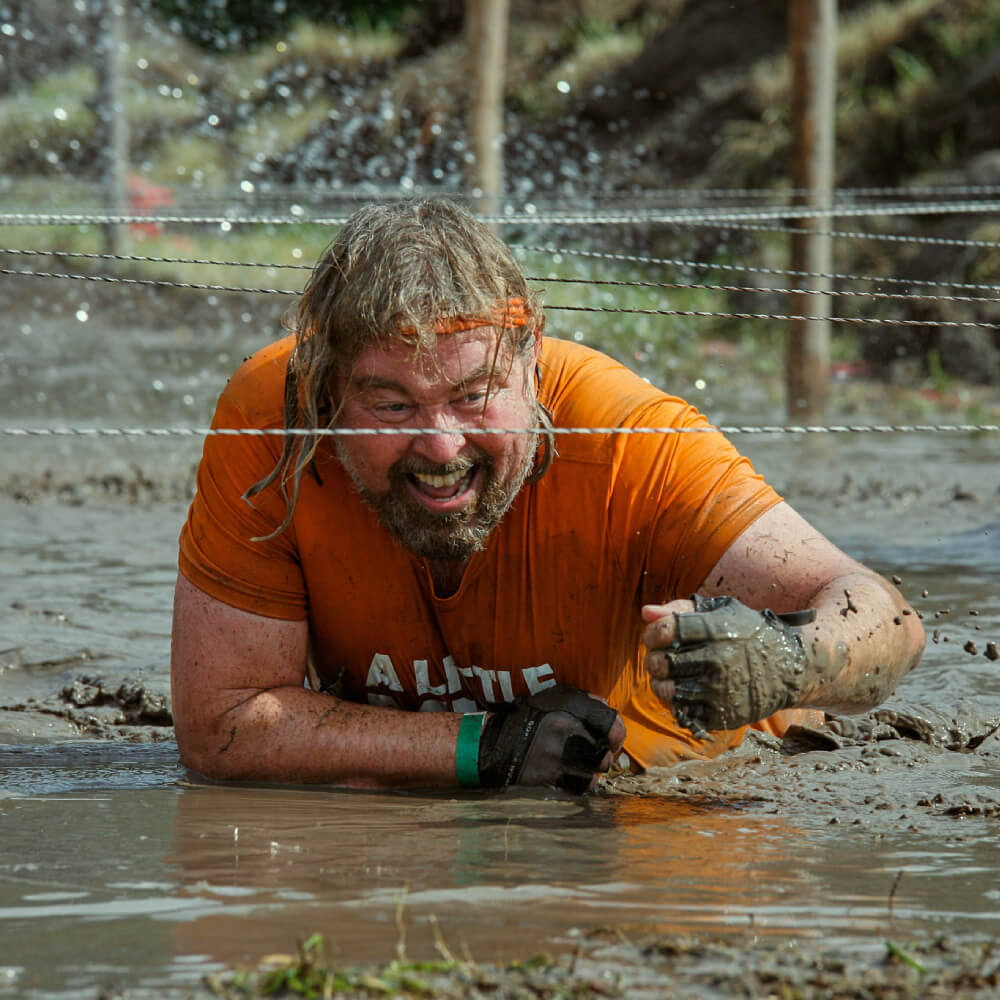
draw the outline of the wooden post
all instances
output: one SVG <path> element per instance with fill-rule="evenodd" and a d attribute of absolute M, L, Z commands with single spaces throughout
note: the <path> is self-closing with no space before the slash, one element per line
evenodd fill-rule
<path fill-rule="evenodd" d="M 509 0 L 467 0 L 466 25 L 471 90 L 469 116 L 469 144 L 473 159 L 468 177 L 469 187 L 475 192 L 479 210 L 487 215 L 501 212 L 504 188 L 503 153 L 503 114 L 509 9 Z"/>
<path fill-rule="evenodd" d="M 793 183 L 797 191 L 796 204 L 821 209 L 831 208 L 834 183 L 834 159 L 837 7 L 836 0 L 789 0 L 790 59 L 792 70 L 792 109 L 794 144 Z M 812 317 L 807 321 L 790 321 L 786 358 L 787 413 L 790 419 L 799 422 L 825 420 L 830 362 L 830 332 L 831 296 L 811 294 L 789 295 L 789 314 Z M 833 260 L 832 238 L 819 234 L 832 228 L 832 217 L 800 219 L 790 241 L 791 270 L 831 273 Z M 796 288 L 819 291 L 830 290 L 830 278 L 794 278 Z"/>
<path fill-rule="evenodd" d="M 101 0 L 98 19 L 98 35 L 96 48 L 98 137 L 104 210 L 108 216 L 125 216 L 128 212 L 126 177 L 129 154 L 128 124 L 125 109 L 125 50 L 127 46 L 123 0 Z M 104 252 L 114 254 L 121 252 L 125 231 L 124 225 L 109 222 L 102 226 Z"/>

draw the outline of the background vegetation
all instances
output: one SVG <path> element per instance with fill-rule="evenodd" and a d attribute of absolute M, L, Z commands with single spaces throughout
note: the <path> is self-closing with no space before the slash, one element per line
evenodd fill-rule
<path fill-rule="evenodd" d="M 308 224 L 309 217 L 348 211 L 361 197 L 464 190 L 467 155 L 464 128 L 468 91 L 460 0 L 383 0 L 379 3 L 317 0 L 145 0 L 129 6 L 127 110 L 132 178 L 148 186 L 134 195 L 133 209 L 156 202 L 174 212 L 261 216 L 299 211 L 302 225 L 205 227 L 194 234 L 167 226 L 132 230 L 133 245 L 142 255 L 255 261 L 295 267 L 310 263 L 330 238 L 328 228 Z M 726 0 L 513 0 L 505 113 L 507 189 L 517 211 L 572 207 L 599 214 L 652 206 L 719 204 L 719 188 L 732 192 L 725 202 L 758 205 L 787 198 L 790 150 L 786 0 L 734 5 Z M 921 188 L 931 193 L 959 188 L 985 199 L 1000 182 L 1000 0 L 842 0 L 838 43 L 837 184 L 846 189 Z M 606 348 L 658 380 L 741 357 L 757 372 L 776 371 L 782 324 L 676 315 L 684 312 L 783 313 L 786 278 L 725 270 L 734 265 L 786 267 L 786 235 L 736 228 L 595 225 L 542 231 L 536 226 L 504 227 L 510 242 L 704 262 L 722 269 L 639 265 L 525 251 L 525 267 L 549 287 L 548 302 L 665 311 L 674 315 L 553 313 L 551 327 Z M 0 151 L 2 209 L 99 211 L 102 163 L 95 92 L 96 4 L 47 0 L 6 0 L 3 30 L 12 43 L 0 64 L 0 109 L 7 139 Z M 934 321 L 996 324 L 996 288 L 964 292 L 965 301 L 836 300 L 845 316 L 927 319 L 927 328 L 837 326 L 835 352 L 841 366 L 945 395 L 952 379 L 1000 383 L 1000 342 L 993 327 L 960 330 Z M 996 285 L 1000 224 L 993 215 L 955 213 L 923 216 L 878 216 L 840 226 L 952 243 L 838 240 L 838 272 L 928 281 Z M 214 283 L 301 287 L 303 272 L 145 263 L 141 273 Z M 100 249 L 96 228 L 75 226 L 8 227 L 11 246 L 79 252 Z M 740 286 L 744 291 L 566 286 L 554 280 L 596 275 L 609 279 Z M 64 267 L 97 266 L 65 257 Z"/>

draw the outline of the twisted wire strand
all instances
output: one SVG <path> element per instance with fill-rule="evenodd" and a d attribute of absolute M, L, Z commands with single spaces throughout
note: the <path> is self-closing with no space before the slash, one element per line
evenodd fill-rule
<path fill-rule="evenodd" d="M 655 257 L 558 247 L 550 245 L 534 245 L 514 244 L 512 250 L 608 260 L 617 262 L 675 266 L 686 268 L 714 269 L 725 272 L 763 274 L 782 276 L 818 278 L 834 280 L 871 282 L 887 284 L 1000 292 L 1000 285 L 904 278 L 889 276 L 863 275 L 838 272 L 824 272 L 697 261 L 679 258 Z"/>
<path fill-rule="evenodd" d="M 1000 424 L 966 424 L 773 425 L 730 425 L 687 427 L 598 427 L 510 428 L 470 428 L 461 432 L 476 435 L 543 435 L 549 433 L 561 435 L 655 435 L 711 433 L 761 435 L 875 433 L 1000 433 Z M 0 427 L 0 435 L 14 437 L 183 437 L 236 436 L 329 437 L 338 436 L 361 437 L 390 435 L 419 436 L 439 435 L 448 432 L 435 428 L 221 428 L 175 427 L 160 428 L 127 427 Z"/>
<path fill-rule="evenodd" d="M 933 237 L 897 234 L 885 234 L 857 231 L 828 230 L 830 231 L 809 231 L 809 235 L 849 239 L 854 239 L 929 245 L 990 249 L 1000 248 L 1000 241 L 939 237 Z M 804 230 L 789 226 L 763 225 L 735 222 L 726 224 L 726 228 L 752 231 L 771 232 L 789 234 L 801 234 Z M 697 223 L 697 225 L 714 225 L 710 223 Z"/>
<path fill-rule="evenodd" d="M 690 260 L 683 258 L 657 257 L 586 250 L 545 245 L 514 244 L 511 248 L 516 251 L 544 253 L 555 256 L 574 256 L 619 262 L 674 266 L 682 268 L 696 268 L 736 273 L 768 274 L 777 276 L 819 278 L 844 281 L 855 281 L 934 288 L 948 288 L 975 291 L 1000 292 L 1000 285 L 874 275 L 863 275 L 840 272 L 824 272 Z M 0 248 L 0 254 L 151 263 L 163 263 L 291 270 L 312 270 L 313 265 L 255 261 L 246 261 L 70 251 L 51 249 Z M 588 279 L 577 279 L 530 276 L 529 280 L 551 282 L 569 282 Z M 731 290 L 729 286 L 680 284 L 676 287 L 702 287 L 710 289 Z M 740 286 L 736 290 L 766 290 L 756 286 Z M 970 299 L 957 298 L 958 301 L 991 301 L 978 296 Z M 765 289 L 769 291 L 815 291 L 798 289 Z M 951 301 L 954 296 L 927 296 Z M 859 292 L 832 292 L 831 294 L 863 294 Z M 633 282 L 638 285 L 647 283 Z"/>
<path fill-rule="evenodd" d="M 547 311 L 585 312 L 611 314 L 644 315 L 751 320 L 771 320 L 785 322 L 810 322 L 821 317 L 832 323 L 848 325 L 901 326 L 907 327 L 1000 329 L 1000 322 L 933 319 L 905 319 L 833 316 L 826 317 L 781 313 L 641 308 L 562 305 L 548 304 L 544 307 Z M 299 295 L 301 290 L 262 287 L 234 286 L 196 282 L 171 281 L 163 279 L 140 279 L 101 275 L 92 275 L 0 268 L 0 274 L 40 278 L 63 279 L 151 287 L 166 287 L 224 292 L 258 294 Z M 801 290 L 794 290 L 801 294 L 815 294 L 809 290 Z M 688 287 L 668 285 L 664 287 Z"/>
<path fill-rule="evenodd" d="M 42 278 L 64 279 L 82 281 L 91 281 L 101 283 L 153 287 L 166 287 L 225 292 L 233 292 L 259 294 L 294 295 L 301 295 L 301 290 L 240 286 L 233 286 L 196 282 L 171 281 L 163 279 L 142 279 L 113 276 L 65 273 L 44 271 L 29 271 L 17 269 L 0 268 L 0 274 Z"/>
<path fill-rule="evenodd" d="M 651 281 L 527 275 L 526 280 L 540 283 L 569 284 L 733 292 L 808 295 L 834 297 L 858 297 L 876 300 L 911 301 L 940 301 L 975 303 L 1000 302 L 1000 297 L 902 293 L 890 293 L 864 290 L 799 288 L 720 284 L 697 282 L 655 282 Z M 0 248 L 0 255 L 50 257 L 135 262 L 295 270 L 312 271 L 312 265 L 172 257 L 7 248 Z M 848 276 L 821 275 L 813 272 L 796 272 L 728 266 L 729 270 L 749 270 L 817 277 L 852 277 Z M 716 265 L 663 259 L 663 263 L 680 264 L 710 268 Z M 54 272 L 0 271 L 25 275 L 58 276 Z M 217 290 L 238 290 L 231 286 L 189 285 Z M 282 294 L 299 294 L 290 290 L 267 289 Z M 972 286 L 979 288 L 1000 291 L 1000 286 Z M 95 280 L 113 281 L 115 277 L 93 276 Z M 654 259 L 631 257 L 627 259 L 652 261 Z M 884 280 L 854 276 L 858 280 Z M 950 287 L 942 283 L 931 283 L 939 287 Z M 259 292 L 263 289 L 238 289 Z M 92 277 L 68 275 L 64 277 Z"/>
<path fill-rule="evenodd" d="M 384 188 L 332 186 L 319 182 L 305 186 L 290 184 L 271 185 L 265 182 L 250 190 L 184 191 L 178 193 L 185 203 L 230 205 L 241 200 L 281 200 L 285 202 L 305 202 L 321 200 L 368 201 L 375 199 L 396 200 L 440 194 L 440 187 L 421 185 L 403 191 L 397 186 Z M 573 194 L 541 194 L 536 198 L 523 201 L 578 205 L 587 200 L 651 200 L 673 198 L 691 201 L 733 198 L 782 200 L 809 196 L 810 189 L 789 187 L 773 188 L 706 188 L 676 187 L 629 189 L 597 188 L 579 190 Z M 980 197 L 1000 194 L 1000 185 L 985 184 L 915 185 L 901 186 L 874 186 L 833 188 L 831 194 L 834 205 L 853 198 Z M 73 190 L 102 190 L 98 183 L 78 183 Z"/>
<path fill-rule="evenodd" d="M 807 188 L 788 187 L 779 189 L 769 188 L 662 188 L 631 190 L 601 188 L 582 190 L 575 194 L 541 193 L 536 197 L 510 198 L 503 202 L 504 211 L 526 211 L 527 204 L 548 206 L 568 204 L 577 208 L 582 204 L 594 204 L 666 201 L 696 203 L 729 199 L 772 202 L 776 204 L 794 204 L 800 199 L 811 196 L 814 192 Z M 373 199 L 396 200 L 439 195 L 441 188 L 421 185 L 405 190 L 397 188 L 379 190 L 350 188 L 299 187 L 290 185 L 276 187 L 260 186 L 249 192 L 242 190 L 216 194 L 182 195 L 183 204 L 214 205 L 231 205 L 241 202 L 280 201 L 287 204 L 369 201 Z M 882 186 L 835 188 L 830 191 L 832 205 L 853 205 L 858 198 L 937 198 L 942 199 L 983 198 L 1000 194 L 1000 185 L 917 185 L 900 187 Z"/>
<path fill-rule="evenodd" d="M 589 201 L 654 201 L 658 199 L 688 201 L 736 199 L 765 200 L 787 204 L 797 199 L 811 196 L 814 192 L 807 188 L 784 187 L 779 190 L 764 188 L 668 188 L 632 190 L 585 190 L 576 195 L 545 195 L 533 200 L 549 205 L 566 203 L 576 205 Z M 844 204 L 852 204 L 856 198 L 949 198 L 988 197 L 1000 194 L 1000 185 L 932 185 L 848 187 L 831 189 L 831 203 L 834 207 Z"/>
<path fill-rule="evenodd" d="M 874 300 L 913 301 L 932 301 L 978 303 L 1000 302 L 1000 297 L 896 293 L 891 293 L 863 290 L 843 290 L 719 284 L 691 282 L 660 282 L 586 278 L 544 278 L 531 276 L 527 280 L 539 282 L 625 287 L 657 288 L 675 290 L 690 290 L 822 296 L 837 298 L 866 298 Z"/>
<path fill-rule="evenodd" d="M 261 268 L 288 270 L 312 270 L 312 264 L 273 263 L 258 261 L 237 261 L 200 258 L 151 256 L 146 255 L 67 251 L 52 249 L 42 249 L 0 248 L 0 255 L 52 257 L 79 259 L 150 263 L 166 263 L 188 265 L 207 265 L 228 267 Z"/>
<path fill-rule="evenodd" d="M 869 317 L 815 316 L 795 314 L 723 311 L 667 309 L 649 309 L 639 308 L 555 305 L 545 305 L 546 310 L 622 314 L 653 315 L 751 320 L 772 320 L 786 322 L 810 322 L 821 319 L 835 324 L 940 328 L 959 328 L 1000 329 L 1000 323 L 985 321 L 959 321 L 939 319 L 900 319 Z"/>
<path fill-rule="evenodd" d="M 658 197 L 715 198 L 791 198 L 809 196 L 812 192 L 807 188 L 783 188 L 779 190 L 763 188 L 664 188 L 630 191 L 582 192 L 581 197 L 617 197 L 633 199 L 654 199 Z M 831 193 L 835 206 L 841 198 L 869 197 L 988 196 L 1000 194 L 1000 185 L 943 185 L 879 186 L 834 188 Z M 573 199 L 546 199 L 550 201 L 571 200 L 579 204 L 580 196 Z"/>
<path fill-rule="evenodd" d="M 701 212 L 690 209 L 670 211 L 647 211 L 643 213 L 592 214 L 545 212 L 514 212 L 481 216 L 484 222 L 495 225 L 632 225 L 637 224 L 724 225 L 794 219 L 806 220 L 839 217 L 957 214 L 990 214 L 1000 212 L 1000 200 L 937 202 L 921 204 L 860 206 L 842 205 L 830 208 L 807 206 L 784 206 L 771 209 L 732 208 Z M 236 214 L 191 216 L 158 214 L 133 215 L 29 213 L 0 213 L 0 225 L 181 224 L 226 225 L 343 225 L 348 217 L 343 215 L 308 216 L 301 210 L 287 215 L 241 216 Z"/>

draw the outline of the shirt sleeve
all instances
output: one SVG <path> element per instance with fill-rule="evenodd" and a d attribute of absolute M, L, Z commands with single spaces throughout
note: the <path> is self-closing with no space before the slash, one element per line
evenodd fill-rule
<path fill-rule="evenodd" d="M 647 502 L 652 503 L 643 600 L 656 602 L 689 596 L 699 588 L 718 561 L 747 528 L 782 499 L 722 433 L 712 429 L 708 420 L 692 406 L 668 404 L 655 404 L 641 414 L 637 425 L 675 427 L 683 432 L 665 435 L 647 461 L 661 471 L 652 477 Z"/>
<path fill-rule="evenodd" d="M 179 570 L 198 589 L 231 606 L 262 616 L 296 621 L 306 617 L 308 607 L 305 584 L 296 546 L 294 523 L 274 538 L 269 538 L 285 517 L 285 502 L 279 489 L 272 485 L 248 502 L 242 498 L 247 489 L 268 475 L 279 459 L 283 439 L 277 435 L 208 435 L 197 475 L 197 490 L 180 537 Z M 245 428 L 250 424 L 228 391 L 220 398 L 212 428 Z"/>
<path fill-rule="evenodd" d="M 695 407 L 650 385 L 632 371 L 605 356 L 576 345 L 553 343 L 546 354 L 549 400 L 560 420 L 571 426 L 619 427 L 625 430 L 668 428 L 676 433 L 624 433 L 608 435 L 599 445 L 589 445 L 588 459 L 604 462 L 611 470 L 608 504 L 611 534 L 627 551 L 619 556 L 641 561 L 641 602 L 655 603 L 692 595 L 740 533 L 782 499 L 755 471 L 752 465 Z M 560 439 L 559 448 L 569 455 L 582 449 L 571 437 Z"/>

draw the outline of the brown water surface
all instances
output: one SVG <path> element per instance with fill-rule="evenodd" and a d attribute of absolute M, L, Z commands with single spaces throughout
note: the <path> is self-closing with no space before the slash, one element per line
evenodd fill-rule
<path fill-rule="evenodd" d="M 830 808 L 765 801 L 728 779 L 726 797 L 687 799 L 665 788 L 651 796 L 604 794 L 582 799 L 546 794 L 465 795 L 373 794 L 342 791 L 204 786 L 179 783 L 174 745 L 90 743 L 3 749 L 0 760 L 9 782 L 0 813 L 0 914 L 4 943 L 3 996 L 50 995 L 124 983 L 149 989 L 178 988 L 217 968 L 248 963 L 321 929 L 342 961 L 389 960 L 402 940 L 409 955 L 430 955 L 438 932 L 452 949 L 484 961 L 568 948 L 584 929 L 608 924 L 628 933 L 789 934 L 850 942 L 931 930 L 992 935 L 1000 934 L 997 825 L 924 817 L 919 831 L 897 819 L 905 794 L 898 786 L 885 795 L 885 820 L 840 792 L 841 825 L 829 826 Z M 938 787 L 979 780 L 992 784 L 1000 771 L 995 756 L 982 770 L 948 767 L 939 756 L 917 782 Z M 875 782 L 854 781 L 856 794 L 895 782 L 884 776 Z M 907 873 L 889 900 L 900 871 Z"/>

